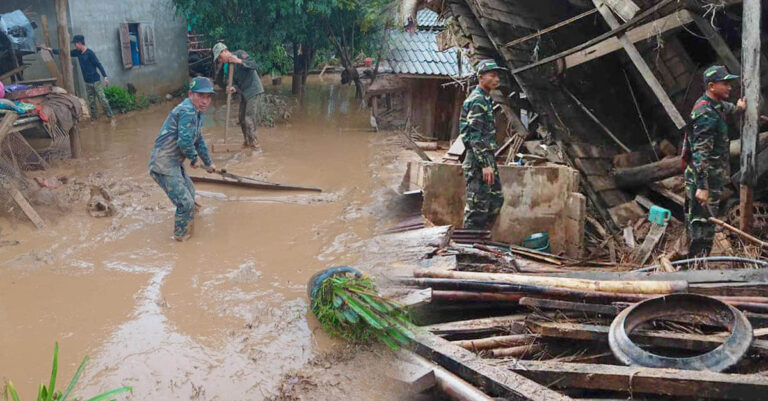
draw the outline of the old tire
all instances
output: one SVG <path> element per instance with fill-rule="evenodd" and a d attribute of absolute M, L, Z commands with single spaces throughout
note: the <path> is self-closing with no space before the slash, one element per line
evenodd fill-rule
<path fill-rule="evenodd" d="M 307 287 L 307 295 L 314 314 L 314 306 L 315 300 L 317 296 L 317 292 L 324 281 L 333 276 L 338 275 L 351 273 L 356 277 L 362 277 L 362 273 L 356 269 L 346 266 L 337 266 L 320 271 L 314 274 L 309 280 Z"/>

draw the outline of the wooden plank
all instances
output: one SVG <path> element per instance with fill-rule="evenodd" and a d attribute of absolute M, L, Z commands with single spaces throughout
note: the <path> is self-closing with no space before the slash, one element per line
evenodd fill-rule
<path fill-rule="evenodd" d="M 507 365 L 509 369 L 534 380 L 561 388 L 577 388 L 620 391 L 628 391 L 632 393 L 650 393 L 681 397 L 693 397 L 697 399 L 720 399 L 750 401 L 763 401 L 768 391 L 768 378 L 758 375 L 747 375 L 668 369 L 617 366 L 613 365 L 560 362 L 517 360 Z"/>
<path fill-rule="evenodd" d="M 519 304 L 521 305 L 530 307 L 534 309 L 554 309 L 560 311 L 574 311 L 595 315 L 616 316 L 623 308 L 612 305 L 594 304 L 590 303 L 576 302 L 537 298 L 524 297 L 519 300 Z"/>
<path fill-rule="evenodd" d="M 550 401 L 564 401 L 572 399 L 509 370 L 491 365 L 473 353 L 455 345 L 444 339 L 429 333 L 419 333 L 414 340 L 415 352 L 425 358 L 433 361 L 452 373 L 478 387 L 494 396 L 508 397 L 513 400 Z"/>
<path fill-rule="evenodd" d="M 743 0 L 742 29 L 742 68 L 741 81 L 742 91 L 747 103 L 742 121 L 741 140 L 741 155 L 740 200 L 739 207 L 741 214 L 740 229 L 748 233 L 752 232 L 753 214 L 753 188 L 757 183 L 757 152 L 759 127 L 761 87 L 760 76 L 761 32 L 760 28 L 761 12 L 761 0 Z"/>
<path fill-rule="evenodd" d="M 663 273 L 657 272 L 601 272 L 597 271 L 591 272 L 579 272 L 547 273 L 546 276 L 579 278 L 595 280 L 651 280 L 670 281 L 681 280 L 686 281 L 690 284 L 711 283 L 765 282 L 768 282 L 768 268 L 742 268 L 738 269 L 718 270 L 692 270 Z"/>
<path fill-rule="evenodd" d="M 70 52 L 70 38 L 69 31 L 68 0 L 55 0 L 55 4 L 57 16 L 57 27 L 59 46 L 59 55 L 61 67 L 61 75 L 64 89 L 71 94 L 75 94 L 74 84 L 73 67 Z"/>
<path fill-rule="evenodd" d="M 7 181 L 5 182 L 0 182 L 0 185 L 9 193 L 16 203 L 35 226 L 39 229 L 46 229 L 46 224 L 40 217 L 32 206 L 31 206 L 18 189 L 12 182 Z"/>
<path fill-rule="evenodd" d="M 614 13 L 620 17 L 625 22 L 632 19 L 637 13 L 641 9 L 631 0 L 606 0 L 606 3 Z"/>
<path fill-rule="evenodd" d="M 634 330 L 631 337 L 636 343 L 648 346 L 696 351 L 709 351 L 721 345 L 726 338 L 725 334 L 706 335 L 645 330 Z M 608 342 L 610 326 L 574 323 L 565 323 L 534 321 L 530 321 L 525 324 L 531 331 L 542 336 L 578 340 Z M 762 340 L 753 340 L 750 350 L 761 355 L 768 355 L 768 341 Z"/>
<path fill-rule="evenodd" d="M 594 175 L 599 176 L 604 176 L 608 174 L 612 169 L 610 159 L 598 159 L 578 158 L 574 160 L 574 163 L 585 175 L 590 176 Z"/>
<path fill-rule="evenodd" d="M 19 116 L 18 114 L 12 112 L 4 114 L 2 120 L 0 120 L 0 144 L 2 144 L 9 132 L 11 132 L 14 123 L 18 120 Z"/>
<path fill-rule="evenodd" d="M 593 14 L 598 11 L 596 9 L 592 9 L 570 18 L 548 27 L 540 30 L 539 31 L 514 40 L 507 43 L 502 46 L 506 47 L 511 47 L 529 40 L 535 38 L 569 24 Z"/>
<path fill-rule="evenodd" d="M 62 83 L 61 76 L 53 58 L 51 54 L 48 50 L 43 49 L 39 52 L 47 68 L 49 73 L 52 77 L 56 79 L 56 86 L 61 87 Z"/>
<path fill-rule="evenodd" d="M 29 66 L 25 64 L 17 67 L 7 72 L 0 75 L 0 81 L 4 80 L 22 71 L 28 67 Z"/>
<path fill-rule="evenodd" d="M 627 31 L 626 36 L 634 43 L 635 43 L 680 27 L 693 21 L 690 11 L 684 10 L 680 10 L 651 22 Z M 604 41 L 565 57 L 565 62 L 566 68 L 571 68 L 611 53 L 622 48 L 622 45 L 617 38 L 613 37 Z"/>
<path fill-rule="evenodd" d="M 593 185 L 594 190 L 598 191 L 611 190 L 616 188 L 615 180 L 611 177 L 606 175 L 602 176 L 592 175 L 587 177 L 587 180 Z"/>
<path fill-rule="evenodd" d="M 647 17 L 655 13 L 662 8 L 677 0 L 662 0 L 635 17 L 626 23 L 599 36 L 579 45 L 554 55 L 545 58 L 533 63 L 515 69 L 510 72 L 513 74 L 517 74 L 552 62 L 570 55 L 601 42 L 616 35 L 623 33 L 639 24 L 643 20 Z"/>
<path fill-rule="evenodd" d="M 630 38 L 623 34 L 618 34 L 617 38 L 628 55 L 656 96 L 677 128 L 681 129 L 686 126 L 686 122 L 666 92 L 664 88 L 653 73 Z M 601 0 L 593 0 L 595 6 L 612 29 L 616 29 L 620 27 L 620 23 L 612 13 L 609 7 Z"/>

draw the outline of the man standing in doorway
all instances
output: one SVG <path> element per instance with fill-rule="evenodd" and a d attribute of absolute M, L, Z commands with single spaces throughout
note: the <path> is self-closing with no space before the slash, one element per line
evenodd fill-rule
<path fill-rule="evenodd" d="M 723 189 L 728 180 L 727 173 L 729 166 L 729 138 L 726 116 L 746 109 L 746 99 L 739 99 L 735 105 L 724 100 L 729 98 L 733 81 L 739 76 L 730 74 L 724 66 L 710 66 L 703 74 L 706 91 L 695 104 L 691 113 L 692 125 L 691 135 L 684 144 L 684 159 L 688 162 L 685 171 L 686 193 L 686 224 L 690 241 L 688 254 L 693 257 L 706 257 L 711 250 L 715 231 L 714 224 L 707 219 L 711 217 L 717 217 Z"/>
<path fill-rule="evenodd" d="M 496 132 L 493 111 L 493 102 L 490 95 L 491 91 L 498 87 L 499 81 L 498 71 L 505 69 L 498 66 L 493 59 L 482 60 L 477 66 L 479 84 L 467 97 L 462 106 L 459 128 L 461 136 L 467 150 L 463 164 L 463 170 L 466 181 L 466 203 L 464 211 L 464 228 L 484 230 L 491 228 L 503 204 L 502 190 L 497 165 L 495 160 L 496 140 Z"/>
<path fill-rule="evenodd" d="M 196 169 L 203 165 L 210 172 L 217 170 L 211 159 L 202 134 L 203 114 L 210 105 L 214 91 L 212 82 L 208 78 L 196 77 L 191 83 L 187 99 L 173 109 L 165 121 L 154 145 L 149 164 L 150 175 L 166 193 L 176 207 L 173 239 L 183 241 L 191 237 L 195 208 L 195 187 L 182 165 L 187 158 L 190 162 L 190 167 Z"/>
<path fill-rule="evenodd" d="M 112 126 L 116 125 L 113 112 L 111 108 L 104 92 L 104 85 L 109 85 L 109 81 L 107 75 L 103 66 L 93 51 L 85 46 L 84 35 L 74 35 L 73 40 L 75 48 L 70 51 L 70 55 L 77 58 L 79 62 L 86 87 L 87 100 L 89 105 L 92 120 L 98 120 L 98 115 L 97 98 L 102 107 L 104 112 L 110 120 Z M 42 46 L 38 46 L 39 48 L 51 51 L 55 54 L 59 53 L 59 49 L 53 49 Z M 101 79 L 102 75 L 104 79 L 103 84 Z"/>
<path fill-rule="evenodd" d="M 227 68 L 234 68 L 233 79 L 233 87 L 226 87 L 230 93 L 240 92 L 241 96 L 239 115 L 239 121 L 244 138 L 244 146 L 260 150 L 260 146 L 257 137 L 257 125 L 259 121 L 258 108 L 261 94 L 265 93 L 257 69 L 256 63 L 244 50 L 238 50 L 233 53 L 228 50 L 225 44 L 217 43 L 213 48 L 213 58 L 220 63 L 227 63 Z"/>

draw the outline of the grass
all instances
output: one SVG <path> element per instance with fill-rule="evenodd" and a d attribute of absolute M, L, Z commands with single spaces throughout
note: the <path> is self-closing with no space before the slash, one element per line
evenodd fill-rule
<path fill-rule="evenodd" d="M 407 313 L 400 304 L 380 296 L 369 278 L 360 278 L 349 274 L 330 277 L 323 282 L 313 303 L 313 309 L 324 330 L 331 335 L 357 342 L 379 341 L 387 345 L 394 350 L 408 344 L 413 336 L 410 319 Z"/>
<path fill-rule="evenodd" d="M 70 395 L 83 372 L 88 356 L 84 357 L 75 374 L 64 392 L 55 390 L 58 372 L 58 342 L 54 347 L 53 365 L 50 380 L 48 386 L 41 384 L 38 389 L 37 401 L 66 401 Z M 112 400 L 113 396 L 123 392 L 132 391 L 132 387 L 121 387 L 87 399 L 87 401 L 93 401 Z M 12 381 L 9 380 L 5 387 L 5 400 L 20 401 L 18 393 Z"/>

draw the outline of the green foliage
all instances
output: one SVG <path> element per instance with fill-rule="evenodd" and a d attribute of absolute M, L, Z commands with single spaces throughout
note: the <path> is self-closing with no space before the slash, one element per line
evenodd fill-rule
<path fill-rule="evenodd" d="M 150 99 L 145 96 L 146 95 L 140 94 L 135 98 L 136 100 L 136 108 L 139 109 L 144 109 L 148 108 L 151 104 Z"/>
<path fill-rule="evenodd" d="M 124 113 L 134 110 L 137 108 L 136 98 L 128 91 L 118 86 L 107 86 L 104 91 L 108 101 L 112 109 Z"/>
<path fill-rule="evenodd" d="M 357 342 L 367 342 L 373 340 L 377 340 L 396 350 L 402 346 L 407 345 L 413 336 L 410 319 L 406 311 L 397 303 L 379 296 L 375 287 L 369 278 L 359 278 L 349 274 L 330 277 L 323 282 L 318 290 L 317 296 L 313 303 L 312 308 L 325 331 L 331 335 L 340 337 Z"/>
<path fill-rule="evenodd" d="M 55 389 L 58 371 L 58 343 L 55 343 L 53 361 L 52 371 L 48 387 L 42 383 L 38 389 L 37 401 L 66 401 L 71 393 L 83 372 L 88 356 L 85 356 L 72 379 L 66 389 L 64 393 Z M 132 387 L 121 387 L 88 399 L 87 401 L 100 401 L 109 399 L 113 396 L 126 391 L 131 391 Z M 9 398 L 14 401 L 20 401 L 18 393 L 12 381 L 9 380 L 5 387 L 5 400 Z"/>

